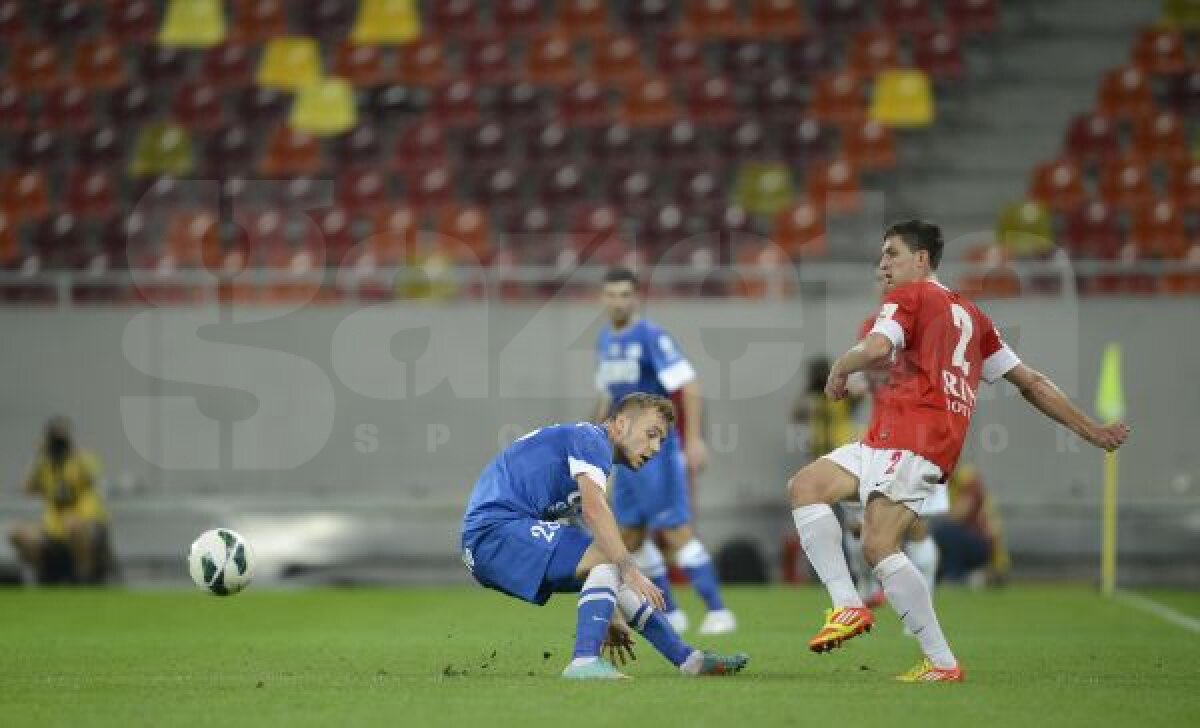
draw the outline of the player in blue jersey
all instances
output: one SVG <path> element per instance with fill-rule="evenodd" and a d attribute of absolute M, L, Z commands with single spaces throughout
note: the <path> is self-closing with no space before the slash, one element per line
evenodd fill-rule
<path fill-rule="evenodd" d="M 696 373 L 671 336 L 654 323 L 638 315 L 638 277 L 626 268 L 613 268 L 604 276 L 603 302 L 610 323 L 598 334 L 595 384 L 601 395 L 595 417 L 598 421 L 610 415 L 612 405 L 634 391 L 667 397 L 679 391 L 683 402 L 686 451 L 681 447 L 680 434 L 673 426 L 662 446 L 662 454 L 641 470 L 618 466 L 614 482 L 614 510 L 627 548 L 634 553 L 639 566 L 663 593 L 668 617 L 679 633 L 687 629 L 687 615 L 674 604 L 663 557 L 650 535 L 660 532 L 673 561 L 685 571 L 708 610 L 700 629 L 701 634 L 724 634 L 737 629 L 734 614 L 724 606 L 715 568 L 704 545 L 696 538 L 693 528 L 688 483 L 689 472 L 697 475 L 707 464 L 707 451 L 701 433 L 701 398 Z"/>
<path fill-rule="evenodd" d="M 573 659 L 563 671 L 563 677 L 579 679 L 611 679 L 625 677 L 612 662 L 633 657 L 628 623 L 686 675 L 731 675 L 741 670 L 749 659 L 744 655 L 724 656 L 696 649 L 683 642 L 660 610 L 664 607 L 661 591 L 642 574 L 625 546 L 605 496 L 614 462 L 635 470 L 654 460 L 674 422 L 674 407 L 666 398 L 636 393 L 623 399 L 604 422 L 548 426 L 521 437 L 492 460 L 477 481 L 464 516 L 461 542 L 463 559 L 479 584 L 535 604 L 544 605 L 553 592 L 580 591 Z M 560 522 L 571 515 L 580 515 L 588 530 Z"/>

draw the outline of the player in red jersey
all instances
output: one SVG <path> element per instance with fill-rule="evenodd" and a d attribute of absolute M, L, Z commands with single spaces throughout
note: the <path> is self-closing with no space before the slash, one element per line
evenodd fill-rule
<path fill-rule="evenodd" d="M 955 468 L 975 407 L 978 382 L 1011 381 L 1030 404 L 1098 448 L 1113 451 L 1125 441 L 1129 430 L 1125 424 L 1101 425 L 1075 406 L 1049 378 L 1022 363 L 1003 341 L 987 316 L 972 302 L 938 282 L 935 274 L 945 244 L 938 226 L 915 219 L 893 225 L 885 231 L 879 268 L 886 286 L 882 304 L 870 333 L 833 364 L 825 393 L 835 400 L 846 395 L 847 378 L 855 372 L 887 369 L 887 380 L 875 400 L 869 430 L 860 442 L 844 446 L 802 468 L 787 484 L 794 520 L 806 555 L 829 592 L 834 606 L 827 612 L 825 625 L 808 644 L 814 652 L 825 652 L 870 629 L 874 619 L 855 590 L 842 549 L 842 531 L 829 505 L 856 495 L 865 506 L 863 541 L 865 555 L 892 606 L 919 643 L 926 659 L 898 679 L 914 682 L 963 680 L 963 673 L 940 628 L 925 581 L 900 548 L 923 503 Z"/>

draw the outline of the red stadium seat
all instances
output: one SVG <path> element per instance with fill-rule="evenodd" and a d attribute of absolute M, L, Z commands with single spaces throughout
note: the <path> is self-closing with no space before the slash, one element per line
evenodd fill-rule
<path fill-rule="evenodd" d="M 667 125 L 679 115 L 680 111 L 674 99 L 671 86 L 664 78 L 651 78 L 635 84 L 626 92 L 624 100 L 623 119 L 633 127 L 654 127 Z"/>
<path fill-rule="evenodd" d="M 703 77 L 708 74 L 701 42 L 693 38 L 676 34 L 671 34 L 659 40 L 657 47 L 657 55 L 656 64 L 658 72 L 668 77 L 689 82 Z"/>
<path fill-rule="evenodd" d="M 694 0 L 685 4 L 685 9 L 679 27 L 681 33 L 698 38 L 727 38 L 742 35 L 746 29 L 741 20 L 735 3 L 731 0 Z"/>
<path fill-rule="evenodd" d="M 0 0 L 0 39 L 9 42 L 24 37 L 26 32 L 25 21 L 26 17 L 21 0 Z"/>
<path fill-rule="evenodd" d="M 785 159 L 793 163 L 806 164 L 817 159 L 827 159 L 834 155 L 835 145 L 830 130 L 815 119 L 800 117 L 790 123 L 784 123 L 777 133 L 781 153 Z"/>
<path fill-rule="evenodd" d="M 220 266 L 222 254 L 222 246 L 219 234 L 219 226 L 216 214 L 211 211 L 182 211 L 172 215 L 167 224 L 165 252 L 172 257 L 175 265 L 182 268 L 204 268 L 215 271 Z"/>
<path fill-rule="evenodd" d="M 604 0 L 558 0 L 556 16 L 557 24 L 572 38 L 597 38 L 610 32 L 611 22 L 608 12 L 608 3 Z"/>
<path fill-rule="evenodd" d="M 520 200 L 522 193 L 522 182 L 523 176 L 520 169 L 510 165 L 502 163 L 490 168 L 477 168 L 465 167 L 470 171 L 472 180 L 472 201 L 494 209 L 508 207 Z"/>
<path fill-rule="evenodd" d="M 1200 160 L 1189 159 L 1174 164 L 1169 168 L 1168 185 L 1170 195 L 1177 205 L 1190 213 L 1200 212 Z"/>
<path fill-rule="evenodd" d="M 495 25 L 502 35 L 509 37 L 525 35 L 529 35 L 541 29 L 546 22 L 542 15 L 540 5 L 537 0 L 498 0 L 493 5 L 493 16 Z"/>
<path fill-rule="evenodd" d="M 659 0 L 627 0 L 625 15 L 626 24 L 633 32 L 643 35 L 652 35 L 659 36 L 673 28 L 677 22 L 673 4 Z"/>
<path fill-rule="evenodd" d="M 216 87 L 204 82 L 189 81 L 181 85 L 175 92 L 172 107 L 172 118 L 185 128 L 195 131 L 208 131 L 219 127 L 223 122 L 224 111 L 220 92 Z"/>
<path fill-rule="evenodd" d="M 526 80 L 504 85 L 496 89 L 494 114 L 507 125 L 513 128 L 544 123 L 546 115 L 546 110 L 541 89 Z"/>
<path fill-rule="evenodd" d="M 545 204 L 556 207 L 567 206 L 578 202 L 584 198 L 586 194 L 584 171 L 580 166 L 574 163 L 569 163 L 546 170 L 538 186 L 538 193 L 541 200 Z"/>
<path fill-rule="evenodd" d="M 441 0 L 431 4 L 431 11 L 429 17 L 430 24 L 435 33 L 430 35 L 462 38 L 472 36 L 479 32 L 479 13 L 478 4 L 470 0 Z"/>
<path fill-rule="evenodd" d="M 592 41 L 592 72 L 596 80 L 602 84 L 616 86 L 627 86 L 635 84 L 643 80 L 646 74 L 640 54 L 641 46 L 631 35 L 611 35 Z"/>
<path fill-rule="evenodd" d="M 812 36 L 789 41 L 784 48 L 784 62 L 788 71 L 794 75 L 806 78 L 822 75 L 834 69 L 836 65 L 834 51 L 826 40 L 818 36 Z"/>
<path fill-rule="evenodd" d="M 566 88 L 559 99 L 559 112 L 566 123 L 573 127 L 592 127 L 601 125 L 611 120 L 612 116 L 607 95 L 602 87 L 594 79 L 584 79 Z"/>
<path fill-rule="evenodd" d="M 866 19 L 866 8 L 863 0 L 816 0 L 814 14 L 815 21 L 825 30 L 844 32 L 856 30 L 863 25 Z"/>
<path fill-rule="evenodd" d="M 879 9 L 881 24 L 889 28 L 892 32 L 906 34 L 918 34 L 928 32 L 933 25 L 929 0 L 883 0 Z"/>
<path fill-rule="evenodd" d="M 350 131 L 335 138 L 332 147 L 333 156 L 337 165 L 349 167 L 376 164 L 382 155 L 382 143 L 379 132 L 372 124 L 363 122 Z"/>
<path fill-rule="evenodd" d="M 151 86 L 164 85 L 172 85 L 182 80 L 187 72 L 188 60 L 187 53 L 179 48 L 157 45 L 150 45 L 143 48 L 139 53 L 138 66 L 138 74 L 142 82 Z"/>
<path fill-rule="evenodd" d="M 1144 160 L 1134 157 L 1127 157 L 1106 162 L 1100 167 L 1099 189 L 1101 197 L 1106 203 L 1114 207 L 1130 211 L 1153 204 L 1155 193 L 1151 185 L 1150 171 Z"/>
<path fill-rule="evenodd" d="M 418 170 L 412 175 L 407 178 L 406 195 L 409 204 L 418 209 L 429 210 L 434 210 L 449 204 L 453 198 L 453 178 L 451 169 L 445 165 L 438 165 Z"/>
<path fill-rule="evenodd" d="M 288 23 L 285 5 L 282 0 L 243 0 L 234 3 L 230 31 L 230 40 L 258 44 L 288 34 Z"/>
<path fill-rule="evenodd" d="M 704 148 L 696 125 L 688 119 L 679 119 L 663 129 L 655 131 L 652 137 L 651 146 L 657 159 L 670 166 L 696 167 L 702 161 Z"/>
<path fill-rule="evenodd" d="M 739 117 L 739 112 L 735 98 L 733 85 L 727 78 L 720 76 L 712 76 L 688 85 L 688 114 L 704 126 L 718 126 L 731 123 Z"/>
<path fill-rule="evenodd" d="M 71 172 L 67 182 L 64 204 L 65 209 L 82 219 L 104 219 L 110 217 L 116 208 L 117 196 L 114 182 L 107 170 L 76 167 Z"/>
<path fill-rule="evenodd" d="M 483 263 L 490 257 L 492 245 L 489 221 L 487 213 L 483 208 L 475 206 L 449 206 L 438 214 L 436 224 L 439 247 L 445 252 L 450 254 L 458 261 L 466 263 Z"/>
<path fill-rule="evenodd" d="M 1061 237 L 1062 241 L 1074 257 L 1082 259 L 1118 259 L 1124 239 L 1116 212 L 1112 207 L 1099 200 L 1092 200 L 1080 206 L 1067 217 Z"/>
<path fill-rule="evenodd" d="M 918 34 L 914 37 L 913 58 L 914 66 L 923 71 L 936 81 L 959 82 L 965 77 L 965 62 L 961 44 L 956 33 L 948 29 L 937 29 Z"/>
<path fill-rule="evenodd" d="M 37 91 L 55 87 L 61 80 L 58 49 L 53 43 L 23 38 L 13 45 L 8 54 L 8 81 L 23 91 Z"/>
<path fill-rule="evenodd" d="M 296 9 L 299 13 L 299 27 L 305 34 L 316 37 L 327 43 L 341 40 L 345 38 L 356 18 L 358 0 L 310 0 L 312 1 L 297 4 Z"/>
<path fill-rule="evenodd" d="M 1133 119 L 1152 113 L 1154 109 L 1154 102 L 1149 82 L 1145 74 L 1135 66 L 1113 69 L 1105 74 L 1098 96 L 1097 111 L 1107 116 L 1120 119 Z"/>
<path fill-rule="evenodd" d="M 110 36 L 119 42 L 128 44 L 153 42 L 160 24 L 159 10 L 151 0 L 111 0 L 106 16 L 106 29 Z"/>
<path fill-rule="evenodd" d="M 498 35 L 481 35 L 465 42 L 463 52 L 463 71 L 466 76 L 477 84 L 486 85 L 512 81 L 516 74 L 516 68 L 512 60 L 511 53 L 507 39 Z"/>
<path fill-rule="evenodd" d="M 86 3 L 75 0 L 53 0 L 42 3 L 42 26 L 47 37 L 68 40 L 75 38 L 92 23 L 91 10 Z"/>
<path fill-rule="evenodd" d="M 207 82 L 221 89 L 242 89 L 254 82 L 255 56 L 252 46 L 236 43 L 227 43 L 205 51 L 202 64 L 201 76 Z"/>
<path fill-rule="evenodd" d="M 822 122 L 836 125 L 861 123 L 866 117 L 867 107 L 862 78 L 856 74 L 848 71 L 842 71 L 820 76 L 816 80 L 810 105 L 812 116 Z"/>
<path fill-rule="evenodd" d="M 699 168 L 682 171 L 678 176 L 676 182 L 675 198 L 680 204 L 689 209 L 709 209 L 723 201 L 726 196 L 726 186 L 718 174 L 706 168 Z"/>
<path fill-rule="evenodd" d="M 231 175 L 245 175 L 252 169 L 254 152 L 249 131 L 244 125 L 234 124 L 223 129 L 214 134 L 208 143 L 203 161 L 208 173 L 221 178 Z"/>
<path fill-rule="evenodd" d="M 960 34 L 965 36 L 978 35 L 989 35 L 995 33 L 999 27 L 999 9 L 997 0 L 945 0 L 944 13 L 947 21 Z"/>
<path fill-rule="evenodd" d="M 899 46 L 897 38 L 891 30 L 877 28 L 857 31 L 852 37 L 850 47 L 849 70 L 865 77 L 872 77 L 883 71 L 899 67 Z"/>
<path fill-rule="evenodd" d="M 611 169 L 628 169 L 638 165 L 643 159 L 643 152 L 631 127 L 627 124 L 619 122 L 597 128 L 591 132 L 586 144 L 586 152 L 593 164 Z"/>
<path fill-rule="evenodd" d="M 846 128 L 845 156 L 852 164 L 862 170 L 890 170 L 896 167 L 897 161 L 896 142 L 891 129 L 873 120 L 868 120 L 860 124 Z"/>
<path fill-rule="evenodd" d="M 757 115 L 769 121 L 788 121 L 802 115 L 805 111 L 800 84 L 796 83 L 790 75 L 780 74 L 763 80 L 751 85 L 749 90 L 750 104 Z"/>
<path fill-rule="evenodd" d="M 399 137 L 392 160 L 392 168 L 401 171 L 408 169 L 422 169 L 444 165 L 448 159 L 448 148 L 443 128 L 432 119 L 422 119 L 404 129 Z"/>
<path fill-rule="evenodd" d="M 61 142 L 54 132 L 47 129 L 37 129 L 24 132 L 15 137 L 10 143 L 10 159 L 15 166 L 22 167 L 50 167 L 58 162 L 62 148 Z"/>
<path fill-rule="evenodd" d="M 803 199 L 785 208 L 775 215 L 771 239 L 792 258 L 819 257 L 826 255 L 826 227 L 824 207 L 807 199 Z"/>
<path fill-rule="evenodd" d="M 433 117 L 443 124 L 450 127 L 462 127 L 478 122 L 480 113 L 478 102 L 476 97 L 477 91 L 473 83 L 461 78 L 438 86 L 434 89 L 430 107 Z"/>
<path fill-rule="evenodd" d="M 1095 164 L 1115 158 L 1121 153 L 1121 147 L 1114 122 L 1107 116 L 1094 113 L 1085 113 L 1073 117 L 1069 125 L 1065 141 L 1065 152 L 1070 157 L 1084 163 Z"/>
<path fill-rule="evenodd" d="M 570 36 L 560 31 L 541 33 L 530 40 L 526 55 L 526 72 L 530 81 L 542 85 L 557 86 L 566 85 L 578 79 L 578 73 Z"/>
<path fill-rule="evenodd" d="M 543 168 L 563 164 L 573 157 L 572 138 L 564 124 L 557 122 L 550 122 L 525 131 L 525 138 L 521 146 L 524 150 L 525 157 L 532 165 Z"/>
<path fill-rule="evenodd" d="M 808 196 L 814 203 L 829 213 L 856 213 L 862 208 L 862 188 L 859 170 L 844 158 L 830 160 L 813 162 L 808 168 L 807 183 Z"/>
<path fill-rule="evenodd" d="M 34 227 L 30 240 L 33 251 L 40 258 L 41 267 L 51 269 L 80 269 L 84 267 L 89 258 L 86 248 L 86 239 L 76 217 L 69 213 L 58 213 L 44 219 Z"/>
<path fill-rule="evenodd" d="M 297 131 L 289 126 L 283 125 L 272 131 L 266 142 L 264 153 L 259 163 L 259 170 L 265 177 L 274 178 L 316 174 L 322 169 L 323 163 L 320 145 L 317 139 L 311 135 Z"/>
<path fill-rule="evenodd" d="M 1053 212 L 1066 213 L 1075 210 L 1085 201 L 1086 196 L 1079 167 L 1069 158 L 1040 163 L 1034 170 L 1028 197 L 1041 203 Z"/>
<path fill-rule="evenodd" d="M 244 121 L 256 127 L 261 127 L 277 123 L 288 109 L 290 95 L 276 89 L 261 87 L 248 87 L 238 95 L 236 104 L 239 114 Z"/>
<path fill-rule="evenodd" d="M 20 242 L 5 213 L 0 212 L 0 269 L 10 267 L 20 257 Z"/>
<path fill-rule="evenodd" d="M 806 33 L 807 28 L 800 0 L 752 0 L 749 12 L 749 20 L 750 32 L 757 37 L 770 38 L 800 38 Z"/>
<path fill-rule="evenodd" d="M 386 80 L 383 56 L 380 48 L 376 46 L 360 45 L 344 42 L 335 49 L 333 60 L 333 75 L 347 79 L 353 86 L 360 87 L 371 86 L 382 83 Z"/>
<path fill-rule="evenodd" d="M 360 215 L 383 206 L 390 198 L 387 176 L 380 170 L 365 168 L 352 168 L 339 173 L 336 183 L 336 199 L 351 215 Z"/>
<path fill-rule="evenodd" d="M 769 157 L 767 153 L 768 149 L 766 131 L 762 123 L 754 119 L 746 119 L 730 126 L 718 136 L 717 149 L 724 158 L 732 163 L 740 163 L 744 161 L 764 160 Z"/>
<path fill-rule="evenodd" d="M 93 101 L 89 93 L 82 86 L 70 85 L 50 90 L 45 94 L 41 119 L 46 126 L 54 129 L 80 131 L 92 128 L 95 122 L 93 110 Z"/>
<path fill-rule="evenodd" d="M 0 87 L 0 130 L 7 131 L 23 131 L 29 126 L 29 113 L 26 95 L 16 87 L 5 82 Z"/>
<path fill-rule="evenodd" d="M 416 212 L 410 207 L 403 205 L 381 207 L 372 214 L 373 233 L 366 242 L 366 248 L 373 256 L 377 265 L 386 266 L 406 263 L 412 259 L 416 251 L 420 220 Z"/>
<path fill-rule="evenodd" d="M 1186 73 L 1174 76 L 1169 79 L 1166 98 L 1169 106 L 1180 113 L 1191 116 L 1200 115 L 1200 70 L 1193 70 Z"/>
<path fill-rule="evenodd" d="M 122 49 L 118 42 L 109 38 L 83 39 L 77 46 L 74 53 L 73 76 L 78 83 L 89 89 L 111 89 L 125 83 L 126 73 Z"/>
<path fill-rule="evenodd" d="M 465 130 L 462 146 L 464 165 L 486 168 L 500 166 L 506 163 L 510 156 L 508 135 L 504 127 L 494 121 L 488 121 L 475 127 Z"/>
<path fill-rule="evenodd" d="M 1133 146 L 1135 153 L 1152 161 L 1175 162 L 1185 160 L 1189 155 L 1183 119 L 1176 113 L 1168 111 L 1160 111 L 1149 116 L 1139 117 L 1134 121 Z"/>
<path fill-rule="evenodd" d="M 312 253 L 314 264 L 336 266 L 341 264 L 355 244 L 351 215 L 341 206 L 335 205 L 306 213 L 309 219 L 304 240 L 303 248 Z"/>
<path fill-rule="evenodd" d="M 82 165 L 89 166 L 104 167 L 118 164 L 124 158 L 124 149 L 121 136 L 115 126 L 101 126 L 85 134 L 78 138 L 75 150 L 76 162 Z"/>
<path fill-rule="evenodd" d="M 721 68 L 726 74 L 739 81 L 748 81 L 759 80 L 767 76 L 771 71 L 769 51 L 766 44 L 756 40 L 737 40 L 723 43 L 721 57 Z"/>
<path fill-rule="evenodd" d="M 395 79 L 399 82 L 416 86 L 435 86 L 449 80 L 451 76 L 447 63 L 444 45 L 436 38 L 422 37 L 411 43 L 401 46 L 397 51 Z"/>
<path fill-rule="evenodd" d="M 155 97 L 151 89 L 145 85 L 135 84 L 116 89 L 108 95 L 108 112 L 115 124 L 126 127 L 139 125 L 157 115 L 158 111 Z"/>
<path fill-rule="evenodd" d="M 652 261 L 658 261 L 665 250 L 685 239 L 688 235 L 685 225 L 686 217 L 682 208 L 673 203 L 649 205 L 638 238 L 638 243 L 648 249 L 647 253 Z"/>
<path fill-rule="evenodd" d="M 1151 205 L 1136 209 L 1133 215 L 1129 238 L 1136 250 L 1138 258 L 1180 260 L 1185 258 L 1191 245 L 1180 209 L 1170 199 L 1161 199 Z"/>
<path fill-rule="evenodd" d="M 1144 28 L 1139 32 L 1132 56 L 1133 64 L 1147 74 L 1168 75 L 1185 73 L 1189 66 L 1183 33 L 1177 30 L 1162 28 Z"/>

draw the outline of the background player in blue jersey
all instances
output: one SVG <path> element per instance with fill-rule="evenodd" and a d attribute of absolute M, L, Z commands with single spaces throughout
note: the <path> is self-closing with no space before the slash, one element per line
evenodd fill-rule
<path fill-rule="evenodd" d="M 606 679 L 626 677 L 601 653 L 605 651 L 622 662 L 632 655 L 628 622 L 685 675 L 722 675 L 738 673 L 748 661 L 744 654 L 727 657 L 695 649 L 683 642 L 660 611 L 664 605 L 661 592 L 638 568 L 622 539 L 605 497 L 614 462 L 636 471 L 658 454 L 675 420 L 671 401 L 654 395 L 634 394 L 623 399 L 604 422 L 548 426 L 521 437 L 494 458 L 478 479 L 464 515 L 461 543 L 464 562 L 480 584 L 534 604 L 544 605 L 553 592 L 580 590 L 574 656 L 562 675 L 578 679 Z M 588 531 L 560 521 L 578 513 Z"/>
<path fill-rule="evenodd" d="M 605 275 L 602 298 L 609 322 L 598 335 L 595 385 L 601 394 L 595 417 L 598 421 L 610 415 L 613 403 L 634 392 L 668 396 L 678 391 L 683 397 L 686 453 L 680 445 L 680 434 L 673 426 L 662 446 L 662 454 L 641 470 L 617 466 L 614 482 L 614 510 L 627 548 L 633 552 L 640 568 L 664 594 L 668 618 L 679 633 L 687 629 L 687 617 L 672 598 L 663 557 L 650 535 L 660 531 L 672 561 L 683 569 L 708 610 L 700 629 L 701 634 L 724 634 L 737 628 L 733 613 L 723 604 L 716 572 L 708 553 L 693 531 L 688 479 L 703 470 L 707 462 L 707 450 L 701 432 L 701 398 L 696 373 L 671 336 L 655 324 L 639 315 L 638 282 L 634 272 L 624 268 L 613 268 Z"/>

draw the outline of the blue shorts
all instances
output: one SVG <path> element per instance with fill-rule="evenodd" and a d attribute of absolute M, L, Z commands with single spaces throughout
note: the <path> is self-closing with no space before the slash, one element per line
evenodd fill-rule
<path fill-rule="evenodd" d="M 592 536 L 582 529 L 552 521 L 543 521 L 515 514 L 512 519 L 499 519 L 462 536 L 463 559 L 477 581 L 484 586 L 537 605 L 544 605 L 554 592 L 577 592 L 582 584 L 576 577 L 576 569 L 583 555 L 592 542 Z"/>
<path fill-rule="evenodd" d="M 616 522 L 623 527 L 657 530 L 674 528 L 691 523 L 690 503 L 685 458 L 678 436 L 672 436 L 665 441 L 661 451 L 638 471 L 619 465 L 615 467 L 613 504 Z"/>

